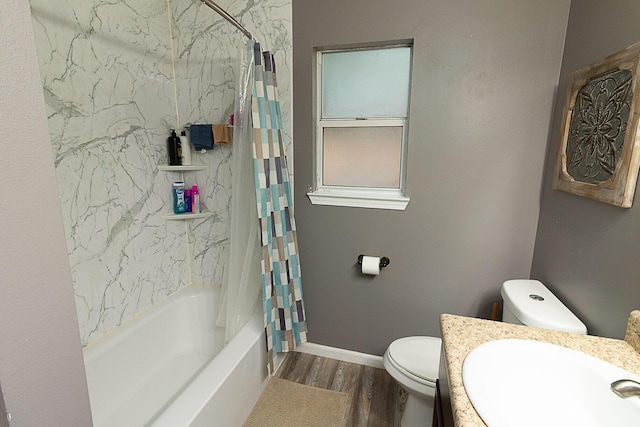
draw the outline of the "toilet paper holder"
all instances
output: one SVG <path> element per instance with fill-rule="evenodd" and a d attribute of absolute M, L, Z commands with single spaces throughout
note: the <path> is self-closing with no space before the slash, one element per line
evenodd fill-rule
<path fill-rule="evenodd" d="M 390 263 L 390 259 L 387 257 L 381 257 L 380 260 L 380 264 L 379 264 L 381 268 L 388 266 Z M 362 263 L 364 255 L 363 254 L 359 254 L 357 260 L 358 265 L 362 265 Z"/>

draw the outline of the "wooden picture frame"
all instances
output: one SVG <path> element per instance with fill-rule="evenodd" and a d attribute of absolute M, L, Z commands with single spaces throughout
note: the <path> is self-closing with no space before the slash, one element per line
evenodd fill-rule
<path fill-rule="evenodd" d="M 553 183 L 553 188 L 625 208 L 632 206 L 640 162 L 640 135 L 638 128 L 640 113 L 639 99 L 640 95 L 640 41 L 589 66 L 576 71 L 569 76 L 564 106 L 561 138 Z"/>

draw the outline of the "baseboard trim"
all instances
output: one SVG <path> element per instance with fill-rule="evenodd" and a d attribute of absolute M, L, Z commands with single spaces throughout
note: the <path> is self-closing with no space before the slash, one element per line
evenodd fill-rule
<path fill-rule="evenodd" d="M 384 369 L 383 362 L 383 358 L 380 356 L 373 355 L 324 345 L 306 342 L 299 344 L 296 348 L 297 351 L 317 356 L 330 358 L 352 363 L 357 363 L 363 365 L 381 369 Z"/>

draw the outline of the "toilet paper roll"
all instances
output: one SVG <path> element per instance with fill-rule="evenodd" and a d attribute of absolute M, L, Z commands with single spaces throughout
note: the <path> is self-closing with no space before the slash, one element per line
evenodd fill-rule
<path fill-rule="evenodd" d="M 361 270 L 363 274 L 370 275 L 376 275 L 376 276 L 380 274 L 380 257 L 364 256 L 362 258 L 362 263 Z"/>

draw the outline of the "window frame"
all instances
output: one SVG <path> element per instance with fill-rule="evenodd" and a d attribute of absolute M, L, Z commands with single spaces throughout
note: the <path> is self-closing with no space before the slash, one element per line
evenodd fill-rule
<path fill-rule="evenodd" d="M 347 52 L 366 50 L 376 50 L 396 48 L 410 48 L 409 77 L 410 85 L 413 57 L 413 42 L 401 42 L 361 46 L 349 46 L 334 48 L 317 48 L 315 54 L 315 77 L 314 81 L 315 91 L 315 130 L 314 187 L 307 194 L 312 204 L 337 206 L 400 210 L 405 210 L 410 200 L 406 192 L 406 171 L 408 144 L 408 130 L 410 111 L 411 85 L 409 88 L 406 117 L 380 118 L 369 118 L 357 117 L 348 119 L 322 118 L 322 60 L 324 53 Z M 399 186 L 395 188 L 352 186 L 336 186 L 323 184 L 324 156 L 324 141 L 323 137 L 325 128 L 354 127 L 402 127 L 402 132 Z"/>

